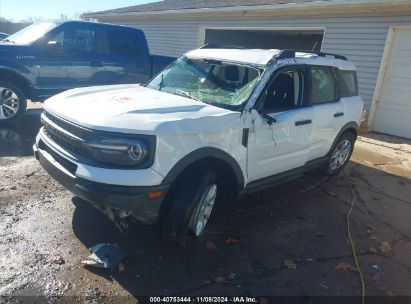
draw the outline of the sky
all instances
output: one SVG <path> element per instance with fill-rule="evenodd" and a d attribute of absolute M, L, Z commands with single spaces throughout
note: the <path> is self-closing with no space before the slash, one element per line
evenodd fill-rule
<path fill-rule="evenodd" d="M 0 16 L 17 22 L 27 18 L 28 17 L 41 17 L 45 19 L 55 19 L 59 18 L 61 14 L 65 14 L 70 18 L 81 13 L 88 11 L 97 11 L 117 8 L 158 1 L 160 0 L 79 0 L 0 0 Z"/>

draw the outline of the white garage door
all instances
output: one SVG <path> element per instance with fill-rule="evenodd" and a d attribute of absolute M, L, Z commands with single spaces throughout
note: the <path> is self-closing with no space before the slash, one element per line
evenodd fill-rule
<path fill-rule="evenodd" d="M 387 64 L 387 67 L 382 85 L 380 100 L 376 110 L 376 114 L 373 127 L 374 130 L 380 132 L 407 138 L 411 138 L 411 28 L 395 28 L 393 36 L 392 45 Z"/>

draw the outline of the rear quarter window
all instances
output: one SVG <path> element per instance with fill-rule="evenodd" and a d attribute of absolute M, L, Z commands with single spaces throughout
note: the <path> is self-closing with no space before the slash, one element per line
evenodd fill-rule
<path fill-rule="evenodd" d="M 358 89 L 357 76 L 355 71 L 336 70 L 336 74 L 340 92 L 341 97 L 347 97 L 358 96 Z"/>

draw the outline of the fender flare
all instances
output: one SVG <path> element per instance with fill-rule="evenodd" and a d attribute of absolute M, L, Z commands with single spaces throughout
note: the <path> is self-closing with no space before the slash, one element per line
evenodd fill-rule
<path fill-rule="evenodd" d="M 29 89 L 33 86 L 32 85 L 29 79 L 22 74 L 22 73 L 15 69 L 8 67 L 0 65 L 0 73 L 4 72 L 13 77 L 22 81 L 28 90 Z M 25 92 L 26 94 L 30 92 Z M 30 96 L 25 96 L 28 97 Z M 1 81 L 1 77 L 0 79 Z"/>
<path fill-rule="evenodd" d="M 356 132 L 355 137 L 359 136 L 358 135 L 359 127 L 357 123 L 358 122 L 352 121 L 350 122 L 349 122 L 343 126 L 335 138 L 333 143 L 331 146 L 330 151 L 326 154 L 329 155 L 334 148 L 338 140 L 343 133 L 350 129 L 354 129 Z"/>
<path fill-rule="evenodd" d="M 240 190 L 244 188 L 244 176 L 240 166 L 237 162 L 231 155 L 224 151 L 217 148 L 209 147 L 203 147 L 205 148 L 200 148 L 188 154 L 177 162 L 167 174 L 163 181 L 164 184 L 169 184 L 173 183 L 184 170 L 189 166 L 197 161 L 202 160 L 206 158 L 213 158 L 224 162 L 231 167 L 236 179 L 239 189 Z"/>

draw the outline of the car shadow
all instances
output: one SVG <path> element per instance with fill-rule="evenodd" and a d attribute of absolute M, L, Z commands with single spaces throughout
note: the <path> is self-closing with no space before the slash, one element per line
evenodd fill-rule
<path fill-rule="evenodd" d="M 32 147 L 35 141 L 35 138 L 41 126 L 40 116 L 42 112 L 42 109 L 29 109 L 17 122 L 10 124 L 4 124 L 0 125 L 0 157 L 12 157 L 31 156 L 33 155 L 33 151 Z"/>
<path fill-rule="evenodd" d="M 301 230 L 294 235 L 288 226 L 293 221 L 293 226 L 308 230 L 313 229 L 313 221 L 307 213 L 310 209 L 312 200 L 302 199 L 305 194 L 300 194 L 295 189 L 304 189 L 323 181 L 324 177 L 314 172 L 303 177 L 274 188 L 247 196 L 245 199 L 229 205 L 217 203 L 211 219 L 204 233 L 199 239 L 191 241 L 184 247 L 178 247 L 163 241 L 157 227 L 137 224 L 131 226 L 127 235 L 120 232 L 106 216 L 83 200 L 77 197 L 72 200 L 75 206 L 72 222 L 73 231 L 77 238 L 87 247 L 103 242 L 116 243 L 129 253 L 125 263 L 126 271 L 119 273 L 111 273 L 106 270 L 88 268 L 88 270 L 109 280 L 115 280 L 133 296 L 162 295 L 223 295 L 239 295 L 244 294 L 243 286 L 251 284 L 270 268 L 274 274 L 282 268 L 281 261 L 294 256 L 290 247 L 296 247 L 298 243 L 305 243 Z M 332 229 L 334 238 L 345 242 L 344 230 L 336 234 Z M 307 238 L 316 241 L 321 240 L 309 231 Z M 224 278 L 224 284 L 215 283 L 218 277 Z M 292 209 L 285 207 L 292 202 Z M 307 192 L 317 191 L 313 189 Z"/>
<path fill-rule="evenodd" d="M 178 247 L 163 241 L 157 227 L 137 224 L 131 226 L 127 235 L 121 233 L 105 215 L 78 197 L 73 198 L 75 209 L 72 221 L 73 234 L 87 247 L 103 242 L 116 243 L 129 253 L 125 263 L 125 271 L 112 273 L 107 270 L 88 268 L 92 272 L 109 280 L 114 280 L 139 300 L 143 296 L 179 295 L 228 296 L 245 295 L 292 295 L 301 297 L 315 295 L 335 295 L 335 289 L 324 289 L 325 284 L 338 287 L 338 293 L 342 295 L 356 295 L 357 281 L 352 279 L 352 273 L 335 271 L 335 265 L 339 262 L 353 263 L 351 249 L 347 246 L 346 215 L 350 205 L 351 193 L 343 173 L 330 179 L 316 172 L 311 172 L 300 178 L 270 189 L 252 194 L 233 204 L 218 202 L 208 225 L 200 238 L 190 241 L 183 247 Z M 371 245 L 366 225 L 371 225 L 381 233 L 386 233 L 387 226 L 378 220 L 380 218 L 390 223 L 395 231 L 410 231 L 411 225 L 406 219 L 411 207 L 403 202 L 405 197 L 410 197 L 411 179 L 390 174 L 358 163 L 350 162 L 345 171 L 354 186 L 357 201 L 352 217 L 355 229 L 353 233 L 359 250 L 366 250 Z M 287 270 L 283 263 L 287 260 L 295 261 L 297 269 Z M 392 279 L 400 286 L 404 285 L 400 277 Z M 367 263 L 365 253 L 361 251 L 363 265 Z M 379 261 L 381 267 L 389 261 Z M 377 289 L 372 291 L 379 294 Z"/>
<path fill-rule="evenodd" d="M 224 288 L 224 295 L 243 295 L 244 291 L 239 284 L 228 282 L 230 275 L 239 276 L 234 278 L 244 282 L 244 273 L 254 272 L 253 267 L 261 271 L 263 266 L 257 261 L 251 261 L 242 255 L 252 249 L 235 242 L 241 242 L 250 235 L 259 234 L 268 227 L 273 230 L 280 227 L 285 218 L 297 216 L 299 222 L 303 223 L 304 218 L 300 211 L 293 215 L 288 211 L 283 214 L 279 213 L 269 218 L 259 219 L 261 212 L 266 213 L 267 208 L 272 212 L 284 209 L 284 202 L 277 204 L 267 204 L 273 200 L 289 200 L 296 194 L 295 189 L 304 187 L 324 181 L 324 177 L 315 172 L 311 172 L 302 178 L 268 190 L 258 192 L 236 201 L 225 204 L 221 201 L 217 203 L 210 222 L 202 236 L 198 240 L 190 239 L 183 248 L 163 241 L 157 225 L 146 225 L 135 223 L 129 227 L 127 234 L 122 233 L 103 213 L 78 197 L 73 197 L 72 201 L 75 206 L 72 222 L 73 231 L 77 238 L 88 248 L 99 243 L 116 243 L 128 252 L 128 256 L 125 261 L 126 269 L 123 273 L 115 272 L 111 274 L 109 270 L 90 267 L 86 267 L 87 270 L 110 281 L 116 281 L 134 297 L 149 296 L 198 294 L 211 296 L 222 293 L 220 288 Z M 215 279 L 220 276 L 226 278 L 227 284 L 216 284 Z M 262 241 L 255 250 L 262 250 L 265 245 Z M 237 268 L 230 269 L 227 265 L 241 265 Z M 267 241 L 272 241 L 271 236 L 267 236 Z M 241 222 L 246 226 L 240 228 Z M 214 248 L 214 243 L 219 248 Z"/>

